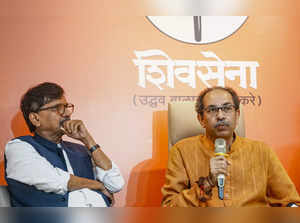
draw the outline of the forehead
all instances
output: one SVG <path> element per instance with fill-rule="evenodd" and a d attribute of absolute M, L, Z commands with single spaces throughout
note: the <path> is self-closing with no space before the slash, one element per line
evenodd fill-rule
<path fill-rule="evenodd" d="M 66 96 L 62 96 L 60 99 L 56 99 L 44 105 L 43 107 L 53 106 L 59 104 L 66 104 L 67 102 L 66 98 L 64 97 Z"/>
<path fill-rule="evenodd" d="M 232 97 L 230 93 L 224 90 L 218 89 L 211 91 L 207 93 L 204 97 L 203 101 L 204 107 L 206 107 L 212 105 L 222 105 L 226 103 L 230 103 L 232 104 L 234 103 Z"/>

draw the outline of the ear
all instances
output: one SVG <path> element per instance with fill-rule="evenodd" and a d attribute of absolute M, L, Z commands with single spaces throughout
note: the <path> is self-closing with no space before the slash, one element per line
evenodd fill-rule
<path fill-rule="evenodd" d="M 39 115 L 37 113 L 31 112 L 29 115 L 29 119 L 31 122 L 35 127 L 39 127 L 40 126 L 40 122 Z"/>
<path fill-rule="evenodd" d="M 206 125 L 205 124 L 205 120 L 204 122 L 203 116 L 201 116 L 198 112 L 197 118 L 200 123 L 204 129 Z"/>

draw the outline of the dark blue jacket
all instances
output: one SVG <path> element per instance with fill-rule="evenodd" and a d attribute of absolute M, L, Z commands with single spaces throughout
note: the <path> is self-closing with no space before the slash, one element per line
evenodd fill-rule
<path fill-rule="evenodd" d="M 11 205 L 18 207 L 26 206 L 37 207 L 51 207 L 68 207 L 68 198 L 69 192 L 63 195 L 52 193 L 48 193 L 37 189 L 33 186 L 27 185 L 15 180 L 7 178 L 6 170 L 5 173 L 5 178 L 7 182 L 11 200 Z M 91 159 L 85 147 L 79 144 L 63 141 L 61 144 L 67 155 L 73 170 L 75 176 L 83 177 L 90 179 L 95 179 Z M 32 145 L 35 150 L 43 157 L 47 159 L 53 166 L 61 169 L 67 171 L 66 165 L 61 148 L 58 147 L 57 144 L 39 136 L 38 134 L 34 136 L 24 136 L 16 138 L 28 143 Z M 99 191 L 96 191 L 103 197 L 108 207 L 110 204 L 109 198 Z M 5 156 L 5 169 L 7 161 Z"/>

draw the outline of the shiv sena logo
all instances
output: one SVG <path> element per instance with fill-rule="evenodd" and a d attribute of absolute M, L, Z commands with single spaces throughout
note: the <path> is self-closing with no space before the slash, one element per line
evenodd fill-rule
<path fill-rule="evenodd" d="M 239 30 L 246 21 L 248 17 L 246 16 L 147 16 L 148 20 L 159 30 L 166 35 L 172 38 L 182 42 L 193 44 L 207 44 L 217 42 L 223 40 L 228 37 L 232 35 Z"/>

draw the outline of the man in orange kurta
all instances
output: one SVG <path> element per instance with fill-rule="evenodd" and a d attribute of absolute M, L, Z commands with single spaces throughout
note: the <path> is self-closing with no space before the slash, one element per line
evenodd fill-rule
<path fill-rule="evenodd" d="M 272 149 L 264 143 L 237 136 L 234 132 L 240 113 L 239 108 L 239 99 L 235 91 L 229 88 L 214 87 L 214 88 L 205 89 L 198 98 L 196 105 L 196 109 L 200 123 L 206 130 L 206 134 L 193 137 L 182 140 L 177 143 L 171 148 L 166 176 L 166 182 L 162 189 L 163 197 L 162 205 L 166 207 L 180 206 L 183 207 L 223 207 L 230 206 L 234 207 L 247 206 L 251 207 L 266 206 L 279 206 L 300 205 L 300 198 L 295 187 Z M 227 151 L 228 157 L 219 156 L 215 156 L 214 149 L 214 141 L 218 138 L 223 138 L 226 142 Z M 220 173 L 226 175 L 224 191 L 224 199 L 220 200 L 218 196 L 217 177 Z"/>

